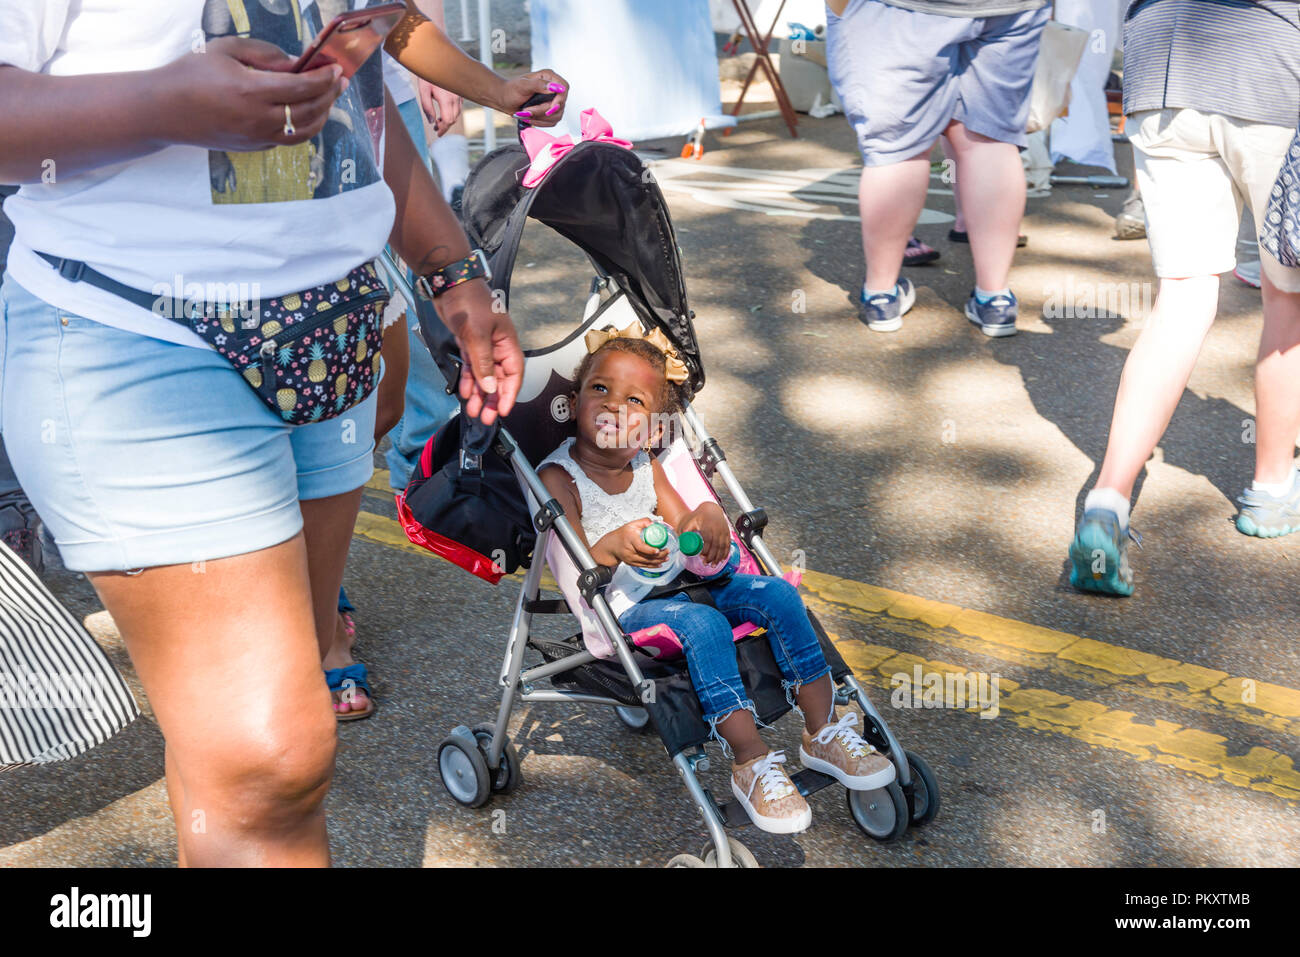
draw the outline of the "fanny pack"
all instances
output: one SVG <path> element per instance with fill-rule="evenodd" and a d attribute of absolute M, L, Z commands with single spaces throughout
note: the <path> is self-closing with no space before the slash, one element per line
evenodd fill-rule
<path fill-rule="evenodd" d="M 88 283 L 190 329 L 227 360 L 270 409 L 294 425 L 330 419 L 363 401 L 373 391 L 379 379 L 383 310 L 390 296 L 373 263 L 364 263 L 338 281 L 281 297 L 245 302 L 206 302 L 199 298 L 184 298 L 178 288 L 173 296 L 152 295 L 123 285 L 79 262 L 36 252 L 69 281 Z"/>

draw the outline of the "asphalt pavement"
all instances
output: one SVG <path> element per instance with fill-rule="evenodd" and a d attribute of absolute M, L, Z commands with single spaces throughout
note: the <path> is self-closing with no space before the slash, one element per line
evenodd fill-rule
<path fill-rule="evenodd" d="M 799 140 L 789 139 L 779 118 L 745 124 L 728 138 L 711 132 L 701 161 L 659 158 L 653 168 L 671 206 L 709 382 L 695 403 L 751 496 L 770 513 L 769 539 L 780 556 L 807 568 L 805 592 L 905 746 L 928 759 L 942 788 L 939 817 L 890 846 L 869 841 L 852 824 L 838 788 L 815 796 L 813 829 L 796 836 L 739 834 L 764 866 L 1011 865 L 1294 866 L 1300 862 L 1300 656 L 1296 651 L 1300 536 L 1265 542 L 1234 531 L 1234 498 L 1252 477 L 1252 367 L 1261 324 L 1259 292 L 1225 275 L 1218 319 L 1168 433 L 1144 474 L 1132 520 L 1145 542 L 1131 553 L 1138 590 L 1125 600 L 1078 594 L 1068 586 L 1065 556 L 1083 493 L 1097 475 L 1119 373 L 1155 291 L 1146 242 L 1113 240 L 1112 223 L 1126 192 L 1067 187 L 1030 199 L 1011 283 L 1021 302 L 1020 335 L 990 341 L 962 317 L 974 281 L 968 247 L 950 242 L 952 190 L 937 170 L 918 235 L 943 253 L 938 263 L 908 270 L 919 296 L 900 333 L 876 334 L 857 321 L 852 302 L 862 278 L 854 142 L 843 118 L 801 119 Z M 539 704 L 519 708 L 510 724 L 525 776 L 521 789 L 475 812 L 455 805 L 438 781 L 435 745 L 452 726 L 489 720 L 517 584 L 492 587 L 402 541 L 382 474 L 367 493 L 345 583 L 358 609 L 358 655 L 375 677 L 379 714 L 341 727 L 338 768 L 328 804 L 338 865 L 662 865 L 679 852 L 699 852 L 706 834 L 656 738 L 626 732 L 606 707 Z M 0 777 L 0 865 L 170 865 L 176 845 L 162 787 L 162 739 L 149 712 L 120 736 L 75 762 Z M 537 227 L 526 234 L 512 290 L 512 312 L 531 346 L 553 341 L 577 323 L 591 273 L 580 255 Z M 901 675 L 936 673 L 997 675 L 1001 694 L 996 717 L 970 707 L 896 707 Z M 82 578 L 57 572 L 50 583 L 136 681 L 114 629 Z M 797 722 L 787 717 L 768 740 L 797 756 Z M 705 782 L 725 793 L 725 763 L 716 755 Z M 1131 175 L 1131 159 L 1119 145 L 1121 175 Z"/>

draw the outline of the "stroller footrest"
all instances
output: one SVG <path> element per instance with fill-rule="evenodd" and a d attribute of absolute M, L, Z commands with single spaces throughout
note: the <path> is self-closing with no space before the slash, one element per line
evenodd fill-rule
<path fill-rule="evenodd" d="M 835 778 L 817 771 L 805 768 L 790 775 L 791 781 L 803 796 L 807 797 L 821 790 L 830 785 L 838 783 Z"/>

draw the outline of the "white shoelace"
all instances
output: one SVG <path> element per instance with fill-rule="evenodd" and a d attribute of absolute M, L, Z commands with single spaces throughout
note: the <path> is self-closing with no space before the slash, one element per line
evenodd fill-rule
<path fill-rule="evenodd" d="M 860 758 L 874 750 L 852 727 L 857 723 L 857 713 L 849 711 L 837 723 L 825 725 L 814 737 L 815 741 L 822 744 L 828 743 L 834 738 L 839 738 L 852 758 Z"/>
<path fill-rule="evenodd" d="M 746 794 L 747 799 L 752 796 L 755 786 L 762 784 L 764 798 L 769 802 L 778 800 L 796 792 L 780 765 L 786 761 L 784 751 L 771 751 L 753 766 L 754 777 Z"/>

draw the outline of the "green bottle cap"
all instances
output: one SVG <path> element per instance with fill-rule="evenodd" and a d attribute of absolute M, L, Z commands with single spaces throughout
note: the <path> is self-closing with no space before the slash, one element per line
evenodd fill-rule
<path fill-rule="evenodd" d="M 694 556 L 701 553 L 704 545 L 702 537 L 699 533 L 692 531 L 688 531 L 679 536 L 678 542 L 681 553 L 687 556 Z"/>
<path fill-rule="evenodd" d="M 661 523 L 654 523 L 645 527 L 642 531 L 641 536 L 643 541 L 652 548 L 661 549 L 666 547 L 669 539 L 667 527 Z"/>

